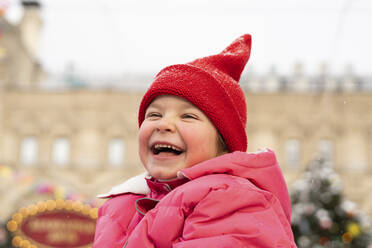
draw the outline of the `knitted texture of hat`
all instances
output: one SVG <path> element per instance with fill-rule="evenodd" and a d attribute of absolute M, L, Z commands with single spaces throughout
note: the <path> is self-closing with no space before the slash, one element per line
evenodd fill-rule
<path fill-rule="evenodd" d="M 250 56 L 251 46 L 251 37 L 248 33 L 237 39 L 219 54 L 198 59 L 186 64 L 179 64 L 166 67 L 158 73 L 153 82 L 143 97 L 140 105 L 138 117 L 139 127 L 144 120 L 146 110 L 149 105 L 157 96 L 164 95 L 175 95 L 186 99 L 192 103 L 205 113 L 223 137 L 230 152 L 237 151 L 246 151 L 247 147 L 247 138 L 245 130 L 246 122 L 246 104 L 244 94 L 238 83 L 242 72 Z"/>

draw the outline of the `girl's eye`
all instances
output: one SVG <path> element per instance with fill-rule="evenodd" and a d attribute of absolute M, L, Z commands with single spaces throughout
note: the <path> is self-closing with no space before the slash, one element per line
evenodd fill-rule
<path fill-rule="evenodd" d="M 146 118 L 162 117 L 161 116 L 161 114 L 156 112 L 151 112 L 147 114 L 146 113 Z"/>
<path fill-rule="evenodd" d="M 188 119 L 197 119 L 197 116 L 193 114 L 185 114 L 181 117 Z"/>

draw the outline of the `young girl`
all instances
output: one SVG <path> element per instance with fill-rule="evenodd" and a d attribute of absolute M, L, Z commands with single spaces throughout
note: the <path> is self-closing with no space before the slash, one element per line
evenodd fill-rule
<path fill-rule="evenodd" d="M 283 247 L 296 247 L 290 225 L 290 201 L 284 180 L 273 151 L 267 149 L 256 153 L 247 154 L 246 119 L 246 105 L 244 95 L 238 83 L 241 74 L 250 56 L 251 35 L 243 35 L 219 54 L 199 59 L 186 64 L 180 64 L 167 67 L 159 73 L 143 98 L 139 110 L 139 155 L 147 173 L 133 178 L 114 188 L 108 193 L 100 196 L 110 198 L 100 207 L 95 236 L 94 247 L 122 248 L 143 247 L 173 247 L 177 248 L 196 247 Z"/>

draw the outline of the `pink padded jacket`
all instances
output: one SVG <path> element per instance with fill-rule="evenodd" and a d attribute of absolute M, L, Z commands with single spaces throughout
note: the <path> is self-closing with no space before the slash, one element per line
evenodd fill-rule
<path fill-rule="evenodd" d="M 290 202 L 287 188 L 274 154 L 270 149 L 257 153 L 250 153 L 236 152 L 227 154 L 208 160 L 189 168 L 180 171 L 177 180 L 162 182 L 151 179 L 144 179 L 144 176 L 136 177 L 117 187 L 102 197 L 113 197 L 100 206 L 94 244 L 94 248 L 127 248 L 156 247 L 161 248 L 172 247 L 176 248 L 201 247 L 244 247 L 271 248 L 275 247 L 288 248 L 296 247 L 290 224 Z"/>

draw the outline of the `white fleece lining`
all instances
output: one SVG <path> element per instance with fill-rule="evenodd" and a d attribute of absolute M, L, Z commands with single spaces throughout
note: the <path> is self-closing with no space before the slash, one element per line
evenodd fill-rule
<path fill-rule="evenodd" d="M 102 194 L 96 196 L 99 198 L 105 198 L 112 197 L 116 195 L 127 193 L 141 194 L 145 195 L 150 193 L 150 189 L 147 184 L 145 179 L 149 176 L 147 172 L 146 172 L 129 179 L 123 183 L 119 185 L 112 187 L 112 188 L 109 192 Z"/>
<path fill-rule="evenodd" d="M 247 154 L 258 154 L 268 152 L 268 148 L 263 148 L 265 149 L 258 149 L 257 151 L 253 152 L 247 152 Z"/>

